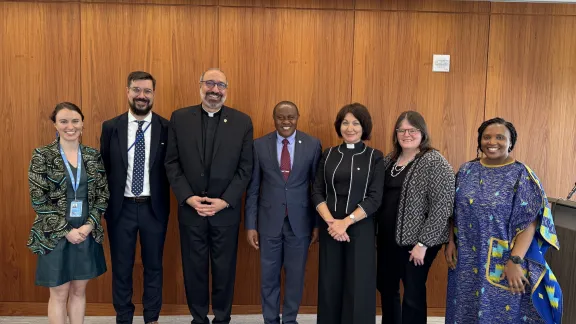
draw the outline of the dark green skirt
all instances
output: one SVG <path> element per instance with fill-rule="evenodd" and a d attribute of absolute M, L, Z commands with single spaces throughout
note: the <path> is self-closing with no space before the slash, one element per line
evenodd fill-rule
<path fill-rule="evenodd" d="M 85 280 L 97 277 L 104 273 L 107 269 L 102 244 L 97 243 L 91 234 L 86 240 L 79 244 L 71 244 L 65 237 L 61 239 L 53 251 L 45 255 L 39 255 L 37 265 L 35 284 L 40 286 L 51 287 L 59 286 L 73 280 Z"/>

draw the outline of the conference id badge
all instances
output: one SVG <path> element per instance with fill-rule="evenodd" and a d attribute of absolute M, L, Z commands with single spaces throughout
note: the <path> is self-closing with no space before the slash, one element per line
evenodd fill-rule
<path fill-rule="evenodd" d="M 83 202 L 80 200 L 76 200 L 72 201 L 70 209 L 70 217 L 82 217 L 82 208 Z"/>

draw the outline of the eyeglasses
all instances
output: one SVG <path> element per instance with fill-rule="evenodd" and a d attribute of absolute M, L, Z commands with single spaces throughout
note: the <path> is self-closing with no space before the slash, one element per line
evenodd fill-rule
<path fill-rule="evenodd" d="M 399 128 L 395 130 L 398 135 L 406 134 L 406 132 L 411 135 L 413 135 L 419 132 L 420 132 L 420 130 L 416 128 L 405 129 L 401 129 Z"/>
<path fill-rule="evenodd" d="M 214 86 L 217 86 L 219 90 L 223 90 L 227 88 L 227 83 L 222 82 L 218 82 L 211 80 L 208 80 L 204 81 L 200 81 L 201 83 L 205 83 L 206 86 L 210 89 L 214 88 Z"/>
<path fill-rule="evenodd" d="M 153 90 L 148 88 L 142 89 L 138 87 L 131 87 L 130 89 L 134 94 L 138 95 L 143 91 L 146 96 L 150 96 L 153 95 L 154 91 Z"/>

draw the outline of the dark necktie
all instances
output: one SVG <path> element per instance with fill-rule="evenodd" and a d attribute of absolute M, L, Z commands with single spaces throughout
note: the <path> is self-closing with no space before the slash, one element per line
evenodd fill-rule
<path fill-rule="evenodd" d="M 145 144 L 144 133 L 142 127 L 145 121 L 138 121 L 138 127 L 135 138 L 136 142 L 135 146 L 133 166 L 132 181 L 132 192 L 135 196 L 139 196 L 143 190 L 144 174 L 145 152 Z"/>
<path fill-rule="evenodd" d="M 288 149 L 288 145 L 289 141 L 287 139 L 283 139 L 282 143 L 283 145 L 280 162 L 280 168 L 284 179 L 287 183 L 290 173 L 291 169 L 290 154 Z"/>

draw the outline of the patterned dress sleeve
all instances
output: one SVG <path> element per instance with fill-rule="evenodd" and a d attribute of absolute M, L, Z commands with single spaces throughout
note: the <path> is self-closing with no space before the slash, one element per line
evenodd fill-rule
<path fill-rule="evenodd" d="M 532 222 L 536 222 L 536 231 L 534 237 L 525 257 L 525 264 L 528 271 L 528 278 L 532 287 L 531 295 L 532 301 L 541 318 L 547 323 L 561 323 L 563 309 L 562 292 L 554 274 L 548 265 L 544 257 L 547 250 L 550 246 L 559 249 L 559 244 L 550 210 L 548 204 L 547 198 L 539 179 L 529 167 L 524 165 L 517 185 L 509 231 L 514 238 L 511 247 L 512 248 L 517 235 L 528 227 Z"/>
<path fill-rule="evenodd" d="M 554 226 L 549 209 L 547 207 L 547 199 L 541 184 L 537 176 L 528 168 L 524 166 L 522 171 L 515 186 L 515 193 L 509 229 L 509 237 L 513 238 L 511 248 L 513 247 L 517 235 L 526 229 L 531 223 L 536 222 L 536 238 L 547 240 L 553 246 L 558 247 L 558 242 Z"/>
<path fill-rule="evenodd" d="M 55 188 L 53 181 L 50 180 L 47 174 L 47 166 L 46 159 L 43 154 L 36 149 L 33 153 L 28 172 L 29 190 L 32 206 L 36 214 L 29 236 L 27 243 L 27 247 L 35 254 L 47 254 L 54 248 L 58 240 L 72 230 L 72 226 L 66 221 L 65 217 L 61 217 L 58 206 L 54 205 L 50 194 Z"/>
<path fill-rule="evenodd" d="M 96 159 L 97 163 L 93 166 L 97 168 L 95 183 L 95 198 L 94 202 L 90 207 L 89 216 L 86 223 L 92 225 L 93 227 L 92 235 L 96 242 L 101 243 L 103 242 L 104 230 L 101 224 L 101 216 L 106 210 L 108 204 L 109 194 L 106 175 L 101 154 L 97 154 Z"/>

